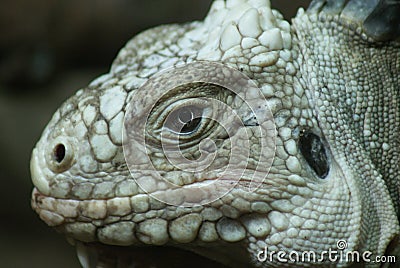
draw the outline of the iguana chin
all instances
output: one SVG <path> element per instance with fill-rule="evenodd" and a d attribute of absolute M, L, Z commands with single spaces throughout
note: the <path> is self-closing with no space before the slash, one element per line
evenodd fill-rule
<path fill-rule="evenodd" d="M 130 264 L 180 267 L 173 260 L 141 257 L 144 252 L 157 256 L 157 252 L 172 248 L 184 249 L 231 267 L 278 267 L 349 266 L 351 262 L 325 259 L 319 262 L 285 262 L 275 254 L 271 260 L 259 261 L 264 250 L 297 254 L 335 250 L 344 254 L 354 252 L 371 252 L 369 259 L 373 261 L 378 256 L 399 254 L 399 233 L 400 75 L 400 1 L 314 0 L 307 11 L 300 9 L 290 25 L 266 0 L 215 0 L 205 21 L 155 27 L 136 36 L 120 51 L 109 72 L 75 94 L 57 110 L 32 153 L 31 170 L 33 183 L 32 206 L 42 220 L 64 234 L 78 248 L 78 256 L 83 267 L 126 267 Z M 250 191 L 249 186 L 260 170 L 266 176 Z M 268 117 L 269 127 L 264 133 L 262 116 Z M 229 160 L 234 149 L 238 153 L 233 164 Z M 221 176 L 227 166 L 232 167 L 230 175 Z M 379 267 L 380 263 L 370 262 L 366 266 Z M 211 192 L 221 194 L 209 201 Z M 168 181 L 176 185 L 172 188 L 167 188 Z M 240 89 L 232 91 L 226 84 Z M 248 140 L 237 138 L 247 134 Z M 203 168 L 202 163 L 211 157 Z M 176 164 L 175 159 L 185 160 Z"/>

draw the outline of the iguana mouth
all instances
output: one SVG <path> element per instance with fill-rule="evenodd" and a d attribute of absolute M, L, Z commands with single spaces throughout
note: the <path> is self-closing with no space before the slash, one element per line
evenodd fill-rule
<path fill-rule="evenodd" d="M 83 200 L 59 199 L 44 195 L 35 188 L 32 194 L 32 207 L 39 215 L 41 219 L 61 233 L 65 234 L 68 241 L 76 246 L 79 259 L 83 267 L 185 267 L 189 266 L 193 267 L 226 267 L 212 260 L 224 263 L 232 263 L 232 260 L 221 260 L 216 252 L 223 253 L 234 251 L 242 252 L 243 248 L 247 243 L 244 241 L 246 230 L 243 226 L 247 226 L 248 230 L 257 232 L 261 235 L 267 235 L 271 227 L 267 218 L 259 218 L 254 215 L 243 216 L 236 219 L 225 218 L 220 211 L 214 208 L 201 206 L 190 208 L 168 206 L 160 202 L 157 209 L 154 203 L 147 205 L 138 198 L 133 199 L 137 201 L 136 208 L 128 207 L 124 198 L 115 198 L 108 200 Z M 263 224 L 251 227 L 251 220 L 263 220 Z M 135 266 L 115 266 L 116 263 L 122 263 Z M 207 258 L 195 254 L 190 251 L 207 256 Z M 247 259 L 239 254 L 241 260 Z M 147 195 L 139 195 L 143 197 Z"/>
<path fill-rule="evenodd" d="M 172 247 L 158 247 L 154 246 L 134 247 L 111 246 L 97 243 L 84 243 L 77 241 L 73 241 L 77 249 L 77 255 L 80 262 L 83 267 L 125 267 L 146 268 L 150 267 L 159 268 L 175 267 L 173 268 L 198 267 L 221 268 L 227 267 L 224 265 L 186 250 Z"/>

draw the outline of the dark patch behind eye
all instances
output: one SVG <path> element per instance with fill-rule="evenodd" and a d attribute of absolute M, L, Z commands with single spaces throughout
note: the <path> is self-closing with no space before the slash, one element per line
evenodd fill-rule
<path fill-rule="evenodd" d="M 329 169 L 329 165 L 325 148 L 322 142 L 320 137 L 314 134 L 309 132 L 305 132 L 300 138 L 299 143 L 299 149 L 309 165 L 315 172 L 320 178 L 324 179 L 328 175 Z"/>

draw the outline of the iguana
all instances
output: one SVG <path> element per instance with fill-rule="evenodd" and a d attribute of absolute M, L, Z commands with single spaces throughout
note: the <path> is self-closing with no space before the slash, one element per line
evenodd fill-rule
<path fill-rule="evenodd" d="M 229 267 L 345 267 L 360 262 L 361 266 L 378 267 L 384 263 L 374 262 L 381 256 L 399 256 L 400 156 L 400 1 L 380 0 L 314 0 L 306 11 L 300 9 L 290 25 L 266 0 L 215 0 L 204 21 L 160 26 L 137 35 L 120 51 L 109 72 L 76 93 L 58 109 L 44 131 L 32 154 L 31 169 L 33 183 L 32 206 L 42 220 L 62 233 L 77 247 L 78 257 L 84 267 L 187 267 L 175 262 L 163 265 L 157 252 L 166 252 L 172 260 L 180 255 L 177 249 L 188 251 Z M 359 261 L 343 257 L 355 252 L 364 253 Z M 318 259 L 295 259 L 314 252 Z M 331 259 L 326 253 L 333 251 L 342 258 Z"/>

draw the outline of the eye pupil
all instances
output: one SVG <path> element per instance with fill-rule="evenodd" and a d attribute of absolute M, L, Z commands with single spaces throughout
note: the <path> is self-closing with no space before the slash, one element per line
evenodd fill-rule
<path fill-rule="evenodd" d="M 329 165 L 327 156 L 325 148 L 319 136 L 312 133 L 306 132 L 300 138 L 299 145 L 299 149 L 309 165 L 315 172 L 320 178 L 324 179 L 328 175 L 329 169 Z"/>
<path fill-rule="evenodd" d="M 182 112 L 181 110 L 178 117 L 180 121 L 182 124 L 186 124 L 190 123 L 193 119 L 193 114 L 190 110 L 186 109 L 182 109 Z"/>
<path fill-rule="evenodd" d="M 167 121 L 166 126 L 176 134 L 187 135 L 191 134 L 196 131 L 200 124 L 201 123 L 203 110 L 195 106 L 187 106 L 178 109 L 172 112 Z"/>
<path fill-rule="evenodd" d="M 57 144 L 54 149 L 53 154 L 54 159 L 57 163 L 61 163 L 64 159 L 65 158 L 66 150 L 65 146 L 62 144 Z"/>
<path fill-rule="evenodd" d="M 191 120 L 182 127 L 181 132 L 183 134 L 188 134 L 194 132 L 200 123 L 201 119 L 202 118 L 196 118 L 192 120 Z"/>

